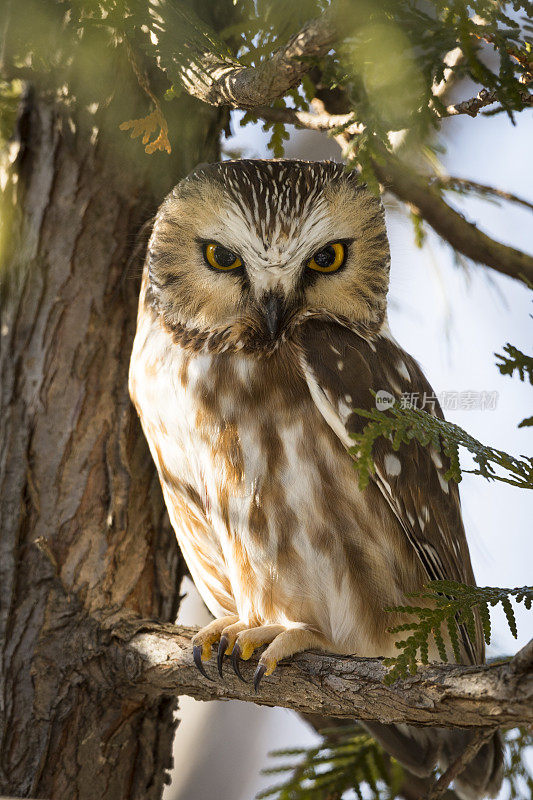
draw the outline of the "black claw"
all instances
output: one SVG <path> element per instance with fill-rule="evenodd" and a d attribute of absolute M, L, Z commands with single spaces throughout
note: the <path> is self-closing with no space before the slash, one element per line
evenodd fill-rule
<path fill-rule="evenodd" d="M 223 676 L 223 663 L 225 652 L 227 648 L 228 644 L 228 637 L 223 635 L 220 639 L 218 648 L 217 659 L 217 665 L 219 674 L 222 679 Z"/>
<path fill-rule="evenodd" d="M 266 672 L 267 668 L 264 664 L 258 664 L 258 665 L 254 674 L 254 689 L 257 694 L 258 692 L 259 686 L 262 679 Z"/>
<path fill-rule="evenodd" d="M 194 662 L 196 666 L 202 675 L 207 679 L 211 681 L 213 680 L 207 675 L 201 659 L 202 651 L 202 646 L 198 645 L 193 645 L 193 656 Z"/>
<path fill-rule="evenodd" d="M 232 653 L 231 659 L 231 663 L 236 675 L 242 682 L 246 682 L 242 675 L 240 671 L 240 666 L 239 668 L 241 652 L 239 645 L 235 644 Z"/>

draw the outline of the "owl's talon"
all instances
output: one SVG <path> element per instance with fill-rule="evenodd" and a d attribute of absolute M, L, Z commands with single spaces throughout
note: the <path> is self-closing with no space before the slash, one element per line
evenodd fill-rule
<path fill-rule="evenodd" d="M 206 672 L 202 662 L 202 651 L 203 649 L 201 645 L 193 645 L 193 659 L 195 664 L 197 668 L 200 672 L 207 680 L 212 681 L 212 677 L 211 679 Z"/>
<path fill-rule="evenodd" d="M 267 666 L 263 664 L 259 663 L 254 674 L 254 681 L 253 679 L 255 693 L 258 693 L 259 686 L 262 679 L 267 671 Z"/>
<path fill-rule="evenodd" d="M 225 653 L 228 646 L 229 641 L 228 636 L 222 635 L 220 639 L 218 648 L 217 657 L 217 666 L 219 674 L 222 679 L 223 676 L 223 662 Z"/>
<path fill-rule="evenodd" d="M 240 665 L 239 667 L 240 662 L 241 652 L 239 645 L 235 644 L 232 654 L 231 659 L 231 663 L 235 673 L 242 682 L 246 682 L 240 671 Z"/>

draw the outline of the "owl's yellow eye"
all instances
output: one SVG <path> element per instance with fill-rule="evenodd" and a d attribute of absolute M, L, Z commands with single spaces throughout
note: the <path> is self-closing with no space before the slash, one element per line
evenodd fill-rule
<path fill-rule="evenodd" d="M 344 262 L 345 256 L 345 245 L 339 242 L 328 245 L 315 253 L 312 259 L 307 263 L 307 267 L 315 271 L 322 273 L 331 273 L 335 272 L 341 267 Z"/>
<path fill-rule="evenodd" d="M 224 271 L 230 271 L 238 268 L 242 266 L 242 263 L 240 259 L 235 253 L 224 247 L 215 243 L 210 243 L 205 246 L 205 257 L 209 265 L 214 269 Z"/>

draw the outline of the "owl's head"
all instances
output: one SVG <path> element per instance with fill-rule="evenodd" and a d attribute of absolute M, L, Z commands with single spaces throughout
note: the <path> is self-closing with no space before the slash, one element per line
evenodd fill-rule
<path fill-rule="evenodd" d="M 150 298 L 168 326 L 205 336 L 219 333 L 258 348 L 270 349 L 293 332 L 301 321 L 312 315 L 325 316 L 376 331 L 384 321 L 389 268 L 389 250 L 381 202 L 359 183 L 355 174 L 344 171 L 342 163 L 287 160 L 235 160 L 200 167 L 177 185 L 158 211 L 149 245 L 147 258 Z"/>

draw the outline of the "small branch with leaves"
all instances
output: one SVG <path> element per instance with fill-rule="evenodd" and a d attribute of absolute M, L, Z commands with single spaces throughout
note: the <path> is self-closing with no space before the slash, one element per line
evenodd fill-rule
<path fill-rule="evenodd" d="M 319 726 L 318 731 L 323 739 L 318 746 L 307 748 L 294 748 L 275 751 L 270 754 L 277 762 L 275 766 L 264 769 L 262 773 L 278 777 L 278 782 L 260 793 L 256 800 L 325 800 L 340 800 L 345 791 L 352 790 L 359 800 L 389 800 L 400 797 L 409 800 L 458 800 L 457 796 L 448 786 L 470 761 L 478 750 L 494 733 L 494 729 L 483 729 L 476 733 L 461 755 L 442 774 L 422 779 L 410 773 L 384 751 L 360 724 L 350 724 L 337 720 L 335 725 L 330 721 L 330 727 Z M 510 757 L 504 773 L 510 790 L 509 798 L 522 800 L 521 783 L 533 790 L 533 781 L 523 755 L 533 743 L 533 736 L 525 727 L 506 732 L 504 738 Z"/>
<path fill-rule="evenodd" d="M 527 378 L 532 386 L 533 384 L 533 357 L 525 354 L 513 345 L 507 343 L 503 348 L 505 355 L 495 354 L 497 359 L 501 360 L 497 367 L 502 375 L 508 375 L 512 377 L 515 371 L 515 369 L 521 381 L 524 382 Z"/>
<path fill-rule="evenodd" d="M 393 759 L 388 758 L 379 744 L 359 724 L 321 730 L 323 740 L 316 748 L 297 748 L 275 751 L 269 755 L 283 762 L 263 770 L 264 774 L 276 776 L 291 773 L 287 779 L 263 791 L 257 796 L 257 800 L 272 798 L 276 800 L 322 800 L 326 798 L 341 798 L 345 790 L 354 789 L 358 800 L 363 800 L 362 788 L 366 789 L 365 795 L 374 800 L 384 797 L 396 797 L 404 783 L 404 769 Z M 293 758 L 300 758 L 295 764 Z"/>
<path fill-rule="evenodd" d="M 486 645 L 491 643 L 491 625 L 489 608 L 501 604 L 512 635 L 517 638 L 517 626 L 511 599 L 523 604 L 529 611 L 533 603 L 533 587 L 523 587 L 512 589 L 470 586 L 447 580 L 430 582 L 424 591 L 413 595 L 421 601 L 426 601 L 424 605 L 395 607 L 389 610 L 416 617 L 415 621 L 405 623 L 391 629 L 391 633 L 409 633 L 408 638 L 395 642 L 400 653 L 397 657 L 383 659 L 385 664 L 391 668 L 384 681 L 389 684 L 410 674 L 416 674 L 419 663 L 428 664 L 429 641 L 432 637 L 442 661 L 447 663 L 448 657 L 444 636 L 448 636 L 457 664 L 461 661 L 459 626 L 463 624 L 474 641 L 476 637 L 475 609 L 480 615 Z"/>
<path fill-rule="evenodd" d="M 494 198 L 503 200 L 520 205 L 533 212 L 533 204 L 525 199 L 514 194 L 476 181 L 455 176 L 435 176 L 429 180 L 429 185 L 437 187 L 441 190 L 448 191 L 453 191 L 459 194 L 469 195 L 473 194 L 487 199 Z"/>
<path fill-rule="evenodd" d="M 189 94 L 210 105 L 247 109 L 270 104 L 297 86 L 316 60 L 326 55 L 338 37 L 331 14 L 327 13 L 316 19 L 310 20 L 282 46 L 275 50 L 270 57 L 253 67 L 243 65 L 205 24 L 195 16 L 191 10 L 163 2 L 158 5 L 156 19 L 153 27 L 159 61 L 173 83 L 180 83 Z M 176 26 L 189 32 L 188 40 L 182 42 L 183 52 L 166 45 L 170 32 L 174 33 Z"/>
<path fill-rule="evenodd" d="M 351 435 L 356 443 L 352 451 L 356 459 L 355 463 L 361 488 L 366 486 L 375 469 L 372 457 L 373 445 L 377 438 L 383 436 L 392 442 L 393 449 L 398 450 L 402 443 L 407 444 L 414 440 L 425 446 L 432 446 L 439 452 L 443 451 L 450 459 L 450 467 L 443 477 L 447 480 L 461 481 L 461 471 L 479 475 L 489 480 L 498 480 L 520 488 L 533 489 L 533 458 L 524 456 L 517 457 L 483 444 L 457 425 L 434 416 L 420 409 L 414 408 L 401 408 L 398 403 L 384 411 L 378 410 L 354 409 L 354 412 L 369 420 L 361 433 Z M 470 452 L 478 468 L 473 470 L 460 468 L 459 451 L 460 446 Z"/>

